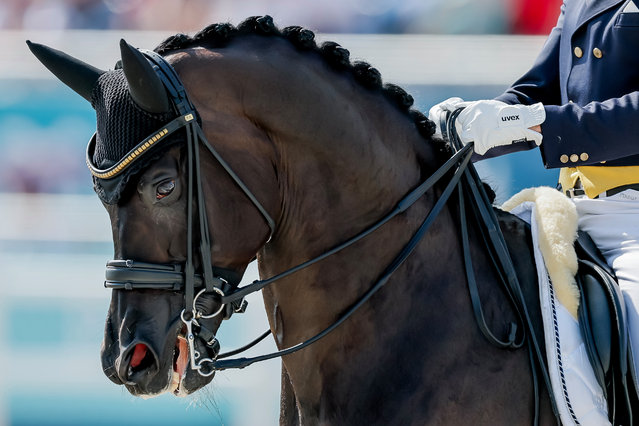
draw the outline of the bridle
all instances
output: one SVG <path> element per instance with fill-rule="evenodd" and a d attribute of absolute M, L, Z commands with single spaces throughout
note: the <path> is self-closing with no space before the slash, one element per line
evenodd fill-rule
<path fill-rule="evenodd" d="M 393 273 L 408 258 L 446 203 L 467 166 L 472 154 L 471 145 L 461 149 L 434 173 L 402 199 L 391 212 L 362 232 L 316 257 L 265 280 L 257 280 L 243 287 L 238 287 L 240 278 L 210 264 L 211 248 L 201 177 L 198 145 L 202 145 L 209 151 L 261 214 L 270 229 L 269 241 L 275 231 L 275 223 L 261 203 L 208 141 L 197 119 L 197 112 L 175 70 L 163 57 L 152 51 L 140 50 L 147 58 L 166 88 L 178 117 L 144 139 L 117 163 L 107 169 L 98 169 L 92 161 L 95 144 L 95 134 L 88 145 L 86 160 L 91 173 L 97 178 L 108 179 L 116 177 L 153 147 L 157 146 L 177 130 L 184 129 L 186 133 L 188 176 L 187 203 L 187 257 L 184 264 L 158 264 L 128 260 L 112 260 L 107 262 L 105 288 L 121 290 L 164 290 L 184 293 L 185 305 L 180 317 L 187 330 L 186 337 L 189 348 L 191 369 L 206 377 L 218 370 L 246 367 L 252 363 L 293 353 L 317 341 L 339 326 L 385 284 Z M 226 320 L 234 312 L 243 312 L 247 306 L 244 297 L 326 258 L 348 247 L 372 233 L 411 206 L 434 185 L 453 170 L 452 176 L 440 197 L 413 236 L 369 290 L 331 325 L 311 338 L 292 347 L 252 358 L 224 359 L 252 347 L 268 335 L 268 331 L 246 346 L 225 354 L 218 354 L 219 343 L 212 332 L 202 325 L 201 319 L 211 318 L 223 313 Z M 221 305 L 215 312 L 204 313 L 199 298 L 212 295 Z M 202 275 L 195 273 L 193 248 L 194 232 L 199 234 L 199 255 L 202 261 Z M 195 338 L 199 338 L 217 355 L 203 359 L 195 347 Z M 192 211 L 195 204 L 197 210 L 196 214 Z"/>
<path fill-rule="evenodd" d="M 413 252 L 449 199 L 454 190 L 458 188 L 464 252 L 468 282 L 473 308 L 480 330 L 491 343 L 500 348 L 519 348 L 525 343 L 527 331 L 532 328 L 503 237 L 499 231 L 497 221 L 477 174 L 469 164 L 473 153 L 472 144 L 453 143 L 456 152 L 430 176 L 400 200 L 392 210 L 365 230 L 318 256 L 267 279 L 255 281 L 243 287 L 238 287 L 240 278 L 210 264 L 211 249 L 200 169 L 199 144 L 203 145 L 214 157 L 263 217 L 270 230 L 269 241 L 275 232 L 275 223 L 261 203 L 207 140 L 197 119 L 198 115 L 173 67 L 156 52 L 141 50 L 152 65 L 165 87 L 179 116 L 142 141 L 121 160 L 107 170 L 98 169 L 92 162 L 95 137 L 90 140 L 87 150 L 87 163 L 92 174 L 100 179 L 115 177 L 146 152 L 152 146 L 159 144 L 175 131 L 184 128 L 186 133 L 188 176 L 187 205 L 187 257 L 184 264 L 158 264 L 139 262 L 132 260 L 112 260 L 107 262 L 105 287 L 120 290 L 164 290 L 184 293 L 185 307 L 179 315 L 187 330 L 186 335 L 190 358 L 190 367 L 203 376 L 211 376 L 215 371 L 233 368 L 243 368 L 254 363 L 290 354 L 306 347 L 327 335 L 345 321 L 388 281 L 391 276 Z M 212 318 L 223 313 L 226 320 L 234 312 L 243 312 L 247 306 L 244 297 L 339 252 L 374 232 L 399 214 L 403 213 L 445 176 L 449 179 L 439 197 L 418 228 L 399 253 L 389 264 L 371 287 L 332 324 L 312 337 L 294 346 L 264 355 L 247 358 L 223 359 L 250 348 L 269 335 L 269 330 L 245 347 L 219 355 L 219 344 L 214 333 L 202 326 L 201 319 Z M 466 185 L 479 208 L 474 214 L 486 227 L 486 242 L 496 254 L 491 254 L 517 313 L 521 327 L 513 323 L 507 341 L 501 341 L 490 332 L 485 324 L 470 260 L 462 184 Z M 199 254 L 202 261 L 202 275 L 195 274 L 193 245 L 195 227 L 199 235 Z M 221 306 L 212 313 L 204 313 L 199 298 L 212 295 Z M 194 345 L 197 337 L 216 354 L 210 358 L 203 358 Z M 454 143 L 456 138 L 453 113 L 441 126 L 450 130 L 447 134 Z M 532 344 L 536 353 L 530 355 L 543 365 L 543 357 L 533 335 Z M 198 209 L 193 215 L 193 205 Z"/>

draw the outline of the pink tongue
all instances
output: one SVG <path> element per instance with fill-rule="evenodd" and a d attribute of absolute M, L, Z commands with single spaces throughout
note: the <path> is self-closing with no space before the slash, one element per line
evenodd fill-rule
<path fill-rule="evenodd" d="M 142 344 L 137 344 L 134 349 L 134 353 L 133 354 L 130 363 L 131 368 L 135 368 L 140 365 L 145 356 L 147 352 L 147 348 L 146 345 Z"/>
<path fill-rule="evenodd" d="M 181 379 L 183 377 L 187 367 L 188 359 L 188 348 L 187 344 L 186 339 L 179 335 L 178 340 L 178 347 L 179 353 L 178 358 L 175 364 L 175 370 L 178 374 Z"/>

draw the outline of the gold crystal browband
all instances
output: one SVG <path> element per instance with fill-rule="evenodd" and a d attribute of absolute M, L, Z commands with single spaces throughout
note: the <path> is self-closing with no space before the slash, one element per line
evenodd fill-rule
<path fill-rule="evenodd" d="M 101 179 L 110 179 L 117 176 L 152 147 L 155 146 L 169 135 L 181 128 L 193 120 L 195 115 L 189 113 L 178 117 L 170 122 L 159 130 L 148 136 L 141 142 L 127 153 L 123 158 L 114 165 L 106 169 L 99 169 L 94 165 L 92 160 L 95 148 L 96 140 L 96 133 L 94 133 L 88 144 L 86 152 L 86 163 L 92 175 Z"/>

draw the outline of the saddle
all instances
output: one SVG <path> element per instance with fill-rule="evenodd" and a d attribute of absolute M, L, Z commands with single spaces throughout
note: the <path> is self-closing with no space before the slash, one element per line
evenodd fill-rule
<path fill-rule="evenodd" d="M 586 353 L 596 379 L 606 400 L 608 417 L 612 425 L 633 425 L 633 414 L 639 417 L 639 401 L 633 380 L 627 326 L 623 296 L 619 288 L 613 271 L 607 264 L 591 238 L 585 232 L 579 231 L 574 244 L 577 264 L 575 280 L 579 293 L 579 306 L 575 313 L 579 324 L 574 327 L 581 332 Z M 509 230 L 504 235 L 518 276 L 524 281 L 537 280 L 526 276 L 531 274 L 529 265 L 533 256 L 531 224 L 498 210 L 497 214 L 502 231 Z M 534 310 L 540 309 L 538 300 L 528 299 L 527 304 Z M 544 342 L 544 330 L 534 329 L 538 341 Z M 525 243 L 531 250 L 527 256 L 521 247 Z M 531 265 L 536 277 L 535 266 Z"/>
<path fill-rule="evenodd" d="M 501 208 L 522 219 L 531 229 L 530 235 L 526 235 L 534 249 L 535 268 L 546 268 L 546 274 L 539 274 L 540 302 L 543 296 L 544 328 L 548 368 L 555 364 L 553 386 L 556 394 L 562 394 L 561 411 L 564 421 L 579 424 L 578 417 L 588 414 L 587 407 L 589 403 L 580 392 L 591 393 L 595 407 L 607 408 L 608 420 L 614 425 L 633 425 L 633 413 L 639 419 L 639 402 L 630 348 L 624 300 L 613 271 L 587 233 L 577 230 L 577 216 L 573 205 L 553 188 L 541 187 L 523 190 L 504 203 Z M 586 356 L 591 365 L 592 373 L 578 367 Z M 575 416 L 571 403 L 580 402 L 580 415 Z M 572 387 L 566 387 L 568 377 L 572 378 Z M 579 341 L 583 341 L 583 348 L 579 354 Z M 543 261 L 537 261 L 537 253 L 543 256 Z M 537 243 L 532 232 L 533 221 Z M 568 338 L 567 345 L 563 345 L 563 338 Z M 601 392 L 592 388 L 598 384 Z M 560 304 L 563 309 L 562 314 L 558 312 Z M 571 389 L 578 392 L 574 396 Z M 524 272 L 519 268 L 518 275 Z M 534 202 L 534 209 L 529 205 Z M 550 294 L 544 289 L 549 288 Z"/>
<path fill-rule="evenodd" d="M 597 380 L 603 391 L 608 403 L 608 413 L 613 424 L 632 424 L 633 412 L 638 416 L 637 403 L 637 395 L 631 375 L 628 334 L 623 297 L 612 270 L 608 265 L 590 237 L 584 231 L 579 231 L 575 246 L 579 264 L 576 280 L 580 294 L 580 302 L 578 312 L 579 324 L 585 344 L 587 353 Z"/>

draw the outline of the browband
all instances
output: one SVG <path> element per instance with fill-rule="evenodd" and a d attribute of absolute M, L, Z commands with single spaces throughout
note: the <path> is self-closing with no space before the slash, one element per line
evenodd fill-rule
<path fill-rule="evenodd" d="M 148 136 L 141 142 L 132 149 L 119 161 L 114 165 L 106 169 L 100 169 L 94 165 L 92 160 L 95 148 L 96 138 L 96 133 L 94 133 L 87 146 L 86 155 L 86 163 L 92 175 L 100 179 L 110 179 L 116 177 L 121 173 L 144 153 L 161 141 L 190 122 L 195 118 L 192 112 L 184 115 L 177 117 L 162 128 Z"/>

